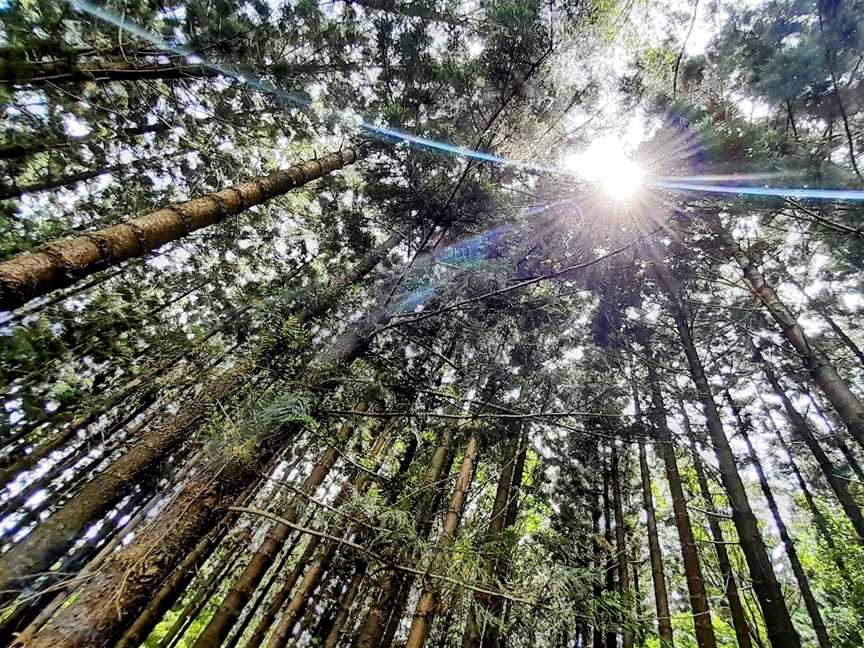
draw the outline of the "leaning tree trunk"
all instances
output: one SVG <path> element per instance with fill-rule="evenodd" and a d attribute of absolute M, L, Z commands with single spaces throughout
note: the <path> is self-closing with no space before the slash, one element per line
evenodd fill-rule
<path fill-rule="evenodd" d="M 385 571 L 377 580 L 373 593 L 377 592 L 378 596 L 372 603 L 356 633 L 352 644 L 352 648 L 374 648 L 380 645 L 385 632 L 388 619 L 395 609 L 401 609 L 399 605 L 394 606 L 394 601 L 398 598 L 403 580 L 393 571 Z M 442 431 L 437 445 L 433 452 L 420 486 L 424 491 L 430 488 L 439 481 L 447 463 L 447 459 L 453 442 L 453 428 L 448 426 Z M 424 498 L 419 506 L 418 531 L 425 525 L 425 519 L 431 511 L 432 499 Z"/>
<path fill-rule="evenodd" d="M 244 645 L 244 648 L 257 648 L 262 644 L 274 621 L 279 611 L 291 594 L 307 565 L 314 555 L 321 541 L 320 537 L 313 535 L 309 540 L 297 562 L 286 577 L 284 582 L 273 598 L 266 610 L 259 620 L 258 624 Z"/>
<path fill-rule="evenodd" d="M 736 420 L 738 431 L 747 446 L 749 459 L 756 472 L 760 487 L 766 499 L 770 511 L 785 549 L 803 600 L 816 635 L 819 648 L 831 648 L 831 641 L 826 628 L 819 605 L 812 590 L 810 583 L 799 558 L 795 544 L 788 532 L 785 522 L 782 517 L 775 497 L 765 474 L 764 469 L 752 443 L 749 433 L 749 421 L 745 421 L 739 407 L 727 389 L 725 394 Z"/>
<path fill-rule="evenodd" d="M 659 261 L 654 263 L 655 275 L 659 284 L 668 295 L 669 305 L 690 370 L 691 376 L 703 405 L 708 429 L 719 465 L 721 479 L 732 509 L 732 516 L 749 570 L 753 588 L 763 613 L 769 638 L 773 648 L 801 648 L 801 642 L 792 622 L 781 587 L 776 577 L 768 551 L 762 538 L 732 451 L 724 431 L 720 415 L 713 397 L 710 386 L 691 334 L 689 308 L 681 293 L 681 287 L 663 263 Z"/>
<path fill-rule="evenodd" d="M 718 562 L 718 567 L 723 580 L 726 597 L 739 648 L 752 648 L 748 621 L 742 603 L 732 565 L 722 530 L 713 501 L 701 456 L 683 403 L 679 403 L 684 428 L 689 440 L 695 471 L 700 492 L 708 512 L 708 525 Z"/>
<path fill-rule="evenodd" d="M 644 442 L 640 440 L 639 445 L 639 453 L 643 506 L 646 513 L 646 531 L 648 542 L 658 626 L 658 633 L 662 646 L 669 647 L 674 645 L 666 582 L 660 545 L 657 533 L 656 517 L 651 488 L 651 479 L 648 466 Z"/>
<path fill-rule="evenodd" d="M 737 262 L 753 292 L 760 300 L 778 324 L 784 336 L 804 363 L 814 381 L 821 389 L 859 444 L 864 448 L 864 404 L 854 395 L 849 386 L 840 376 L 825 354 L 813 345 L 804 332 L 793 313 L 778 296 L 754 262 L 735 241 L 730 231 L 723 226 L 719 218 L 715 215 L 708 218 L 708 222 L 720 241 L 726 254 Z"/>
<path fill-rule="evenodd" d="M 194 643 L 194 648 L 214 648 L 222 644 L 265 575 L 284 546 L 292 530 L 290 526 L 282 522 L 277 522 L 270 527 L 267 534 L 202 632 Z M 330 446 L 320 456 L 300 488 L 298 497 L 293 499 L 280 516 L 291 523 L 297 523 L 305 504 L 301 499 L 311 497 L 330 473 L 340 454 L 340 446 L 344 446 L 356 427 L 347 423 L 340 427 L 337 436 L 337 445 Z M 360 413 L 366 412 L 369 407 L 366 403 L 360 402 L 353 411 Z"/>
<path fill-rule="evenodd" d="M 508 500 L 504 524 L 504 528 L 513 529 L 517 518 L 519 507 L 519 495 L 522 484 L 526 458 L 530 442 L 528 436 L 528 425 L 523 420 L 518 452 L 513 470 L 513 475 L 508 494 Z M 505 619 L 501 619 L 501 630 L 497 624 L 488 624 L 482 639 L 481 648 L 506 648 L 506 640 Z M 510 570 L 510 552 L 497 558 L 494 568 L 497 583 L 503 582 Z M 504 609 L 503 600 L 499 597 L 492 597 L 489 603 L 489 610 L 490 614 L 500 618 Z"/>
<path fill-rule="evenodd" d="M 215 458 L 198 476 L 184 487 L 166 510 L 132 542 L 106 562 L 98 574 L 84 584 L 74 603 L 68 606 L 38 634 L 29 648 L 54 648 L 57 644 L 69 648 L 99 648 L 109 645 L 147 602 L 152 593 L 201 536 L 207 533 L 215 521 L 217 512 L 233 505 L 239 492 L 257 480 L 259 473 L 254 465 L 229 457 Z M 385 314 L 378 315 L 361 323 L 358 330 L 347 330 L 319 360 L 338 365 L 350 363 L 364 352 L 369 336 L 376 328 L 389 320 Z M 289 442 L 293 426 L 285 426 L 279 432 L 250 439 L 247 444 L 250 455 L 266 458 Z"/>
<path fill-rule="evenodd" d="M 351 580 L 345 592 L 339 601 L 338 609 L 329 632 L 323 640 L 322 648 L 336 648 L 342 635 L 342 630 L 348 618 L 349 613 L 358 594 L 361 586 L 366 575 L 367 565 L 365 561 L 358 561 Z"/>
<path fill-rule="evenodd" d="M 101 83 L 119 81 L 195 79 L 206 79 L 229 75 L 215 66 L 196 64 L 133 63 L 122 60 L 100 62 L 93 64 L 68 61 L 23 63 L 16 63 L 0 66 L 0 84 L 10 85 L 44 86 L 48 84 L 71 83 Z M 281 66 L 278 71 L 280 76 L 290 75 L 295 77 L 315 75 L 327 72 L 357 68 L 356 64 L 326 64 L 313 63 Z M 258 71 L 264 74 L 270 73 L 270 69 Z"/>
<path fill-rule="evenodd" d="M 440 542 L 448 543 L 454 540 L 462 514 L 462 508 L 473 478 L 474 466 L 478 450 L 478 444 L 477 437 L 472 435 L 467 444 L 464 454 L 459 474 L 456 481 L 440 536 Z M 439 603 L 438 590 L 428 585 L 423 588 L 416 606 L 405 648 L 423 648 L 428 637 L 436 609 Z"/>
<path fill-rule="evenodd" d="M 864 516 L 848 487 L 847 481 L 839 475 L 837 469 L 815 436 L 807 421 L 796 409 L 780 383 L 777 376 L 765 357 L 753 346 L 757 360 L 761 361 L 763 373 L 771 387 L 782 403 L 786 417 L 795 432 L 797 438 L 804 442 L 807 446 L 850 522 L 856 532 L 859 543 L 864 544 Z"/>
<path fill-rule="evenodd" d="M 161 208 L 148 214 L 70 239 L 59 239 L 37 249 L 20 254 L 0 264 L 0 308 L 11 310 L 38 296 L 69 285 L 88 275 L 131 258 L 138 257 L 194 231 L 219 222 L 350 164 L 360 157 L 357 149 L 349 148 L 298 165 L 175 205 Z"/>
<path fill-rule="evenodd" d="M 654 360 L 649 350 L 647 361 L 648 375 L 652 406 L 650 411 L 655 433 L 663 459 L 673 507 L 675 522 L 678 533 L 693 619 L 697 644 L 701 648 L 716 648 L 716 641 L 711 618 L 711 613 L 699 556 L 687 507 L 687 500 L 683 489 L 672 435 L 668 425 L 665 404 L 654 366 Z"/>
<path fill-rule="evenodd" d="M 819 509 L 810 487 L 805 479 L 798 466 L 791 448 L 784 437 L 782 432 L 772 419 L 767 404 L 754 384 L 755 392 L 760 400 L 762 407 L 762 414 L 784 451 L 788 457 L 789 467 L 794 475 L 807 504 L 820 535 L 827 546 L 840 575 L 851 593 L 854 589 L 854 585 L 851 579 L 849 570 L 828 526 L 828 522 L 823 513 Z"/>
<path fill-rule="evenodd" d="M 100 131 L 80 137 L 70 137 L 58 139 L 45 139 L 23 143 L 0 145 L 0 159 L 16 159 L 43 152 L 71 148 L 92 142 L 101 140 L 105 137 Z M 116 135 L 123 137 L 134 137 L 149 133 L 165 133 L 171 129 L 171 125 L 161 122 L 135 127 L 126 128 L 116 131 Z"/>
<path fill-rule="evenodd" d="M 31 574 L 47 570 L 77 536 L 85 526 L 109 510 L 139 477 L 166 457 L 200 425 L 219 402 L 234 397 L 254 374 L 259 361 L 271 360 L 266 348 L 259 356 L 242 361 L 213 380 L 174 415 L 148 432 L 146 436 L 89 483 L 56 513 L 0 558 L 0 590 L 14 590 L 15 585 Z M 307 324 L 332 308 L 349 287 L 369 274 L 400 240 L 400 235 L 393 235 L 347 273 L 335 279 L 327 288 L 311 296 L 299 316 L 299 324 Z M 348 344 L 347 357 L 359 352 L 365 340 L 349 331 L 342 340 Z M 272 349 L 275 354 L 285 349 Z"/>

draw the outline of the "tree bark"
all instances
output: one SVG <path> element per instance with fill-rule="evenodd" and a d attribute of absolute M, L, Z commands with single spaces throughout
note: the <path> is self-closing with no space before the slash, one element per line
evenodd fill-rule
<path fill-rule="evenodd" d="M 683 490 L 672 434 L 668 426 L 665 404 L 654 366 L 654 360 L 649 350 L 647 361 L 648 375 L 652 406 L 649 414 L 654 424 L 654 429 L 664 464 L 671 495 L 675 521 L 679 537 L 697 643 L 700 648 L 716 648 L 716 639 L 714 634 L 709 603 L 697 548 L 687 507 L 687 500 Z"/>
<path fill-rule="evenodd" d="M 612 541 L 612 498 L 610 493 L 611 483 L 611 476 L 609 466 L 602 456 L 603 472 L 603 505 L 604 537 L 607 547 L 611 548 L 613 546 Z M 607 592 L 614 592 L 616 588 L 615 582 L 616 568 L 616 563 L 610 554 L 605 561 L 605 588 Z M 605 634 L 605 644 L 606 648 L 617 648 L 617 634 L 612 630 L 607 628 Z"/>
<path fill-rule="evenodd" d="M 704 501 L 704 505 L 709 513 L 707 517 L 709 529 L 718 561 L 718 567 L 723 580 L 727 603 L 729 608 L 733 626 L 739 648 L 752 648 L 747 618 L 741 600 L 736 580 L 722 530 L 718 519 L 715 515 L 716 511 L 701 456 L 683 404 L 679 402 L 680 409 L 685 430 L 689 440 L 700 493 Z"/>
<path fill-rule="evenodd" d="M 628 561 L 626 541 L 626 527 L 623 509 L 621 480 L 619 454 L 617 446 L 613 444 L 611 451 L 611 473 L 615 523 L 617 561 L 618 571 L 618 592 L 624 596 L 630 589 L 630 576 L 628 566 Z M 633 633 L 625 627 L 622 633 L 622 648 L 633 648 Z"/>
<path fill-rule="evenodd" d="M 690 370 L 691 375 L 702 403 L 710 436 L 719 465 L 721 480 L 729 498 L 733 519 L 748 566 L 754 590 L 765 618 L 769 639 L 774 648 L 801 648 L 800 638 L 794 627 L 781 589 L 776 577 L 768 551 L 760 534 L 756 518 L 749 503 L 744 485 L 742 481 L 703 367 L 692 338 L 689 326 L 689 308 L 682 296 L 680 286 L 664 264 L 658 261 L 653 265 L 658 282 L 669 297 L 669 305 Z"/>
<path fill-rule="evenodd" d="M 49 63 L 17 63 L 0 67 L 0 84 L 39 86 L 48 84 L 92 82 L 97 83 L 145 80 L 209 79 L 228 75 L 214 66 L 199 64 L 189 64 L 133 63 L 121 60 L 92 63 L 82 63 L 71 61 L 60 61 Z M 356 64 L 296 64 L 279 70 L 280 74 L 296 77 L 317 75 L 323 73 L 357 68 Z M 271 72 L 268 68 L 257 72 L 265 75 Z"/>
<path fill-rule="evenodd" d="M 730 231 L 723 226 L 718 216 L 714 215 L 708 217 L 708 223 L 717 236 L 726 254 L 738 264 L 753 293 L 763 304 L 778 324 L 784 336 L 804 363 L 814 381 L 832 404 L 851 433 L 862 447 L 864 447 L 864 404 L 854 395 L 846 382 L 842 379 L 825 354 L 812 344 L 797 321 L 794 314 L 780 299 L 773 288 L 767 281 L 754 262 L 735 241 Z"/>
<path fill-rule="evenodd" d="M 814 595 L 808 578 L 801 563 L 793 540 L 780 513 L 778 504 L 765 474 L 764 469 L 752 443 L 749 432 L 749 422 L 745 421 L 738 406 L 727 389 L 725 394 L 736 420 L 738 431 L 746 444 L 750 461 L 756 471 L 758 480 L 791 565 L 796 580 L 817 638 L 819 648 L 828 648 L 832 645 L 821 612 L 819 605 Z"/>
<path fill-rule="evenodd" d="M 217 648 L 226 639 L 237 619 L 285 544 L 292 531 L 291 527 L 278 521 L 270 527 L 266 536 L 205 628 L 194 643 L 193 648 Z M 321 455 L 300 488 L 301 495 L 292 499 L 289 506 L 279 515 L 290 522 L 296 523 L 305 507 L 304 499 L 312 496 L 329 474 L 338 459 L 341 450 L 339 446 L 344 446 L 354 431 L 354 424 L 345 423 L 340 428 L 337 435 L 337 445 L 328 447 Z M 353 411 L 362 414 L 368 410 L 368 404 L 360 401 Z"/>
<path fill-rule="evenodd" d="M 780 383 L 778 378 L 773 369 L 758 349 L 754 348 L 757 360 L 761 361 L 763 373 L 775 394 L 781 400 L 787 420 L 792 427 L 797 438 L 804 442 L 810 451 L 847 517 L 851 523 L 857 535 L 859 543 L 864 544 L 864 516 L 850 491 L 846 480 L 839 476 L 837 469 L 814 435 L 809 425 L 802 415 L 797 411 Z"/>
<path fill-rule="evenodd" d="M 646 513 L 646 530 L 648 542 L 658 626 L 658 633 L 662 646 L 670 647 L 674 645 L 673 633 L 662 554 L 657 533 L 656 517 L 651 488 L 651 482 L 644 442 L 640 440 L 639 447 L 640 470 L 643 500 L 643 507 Z"/>
<path fill-rule="evenodd" d="M 359 151 L 349 148 L 295 166 L 172 206 L 161 208 L 148 214 L 73 238 L 56 240 L 35 250 L 22 253 L 0 264 L 0 308 L 11 310 L 38 296 L 69 285 L 88 275 L 131 258 L 138 257 L 197 230 L 219 222 L 341 168 L 359 159 Z"/>
<path fill-rule="evenodd" d="M 797 464 L 792 449 L 787 442 L 778 426 L 774 423 L 767 405 L 757 389 L 756 393 L 760 400 L 764 417 L 784 451 L 788 455 L 789 466 L 795 476 L 799 487 L 804 497 L 820 535 L 827 546 L 840 575 L 850 592 L 855 589 L 849 574 L 849 570 L 845 563 L 829 529 L 827 521 L 818 507 L 811 490 Z"/>
<path fill-rule="evenodd" d="M 477 437 L 472 435 L 467 444 L 464 454 L 459 474 L 457 478 L 444 521 L 440 537 L 441 543 L 448 543 L 454 540 L 462 514 L 462 510 L 465 498 L 473 478 L 474 466 L 478 450 L 478 444 Z M 422 590 L 416 607 L 408 637 L 405 644 L 405 648 L 423 648 L 428 636 L 439 600 L 438 592 L 427 585 Z"/>
<path fill-rule="evenodd" d="M 368 610 L 352 642 L 352 648 L 376 648 L 380 645 L 387 645 L 386 641 L 382 642 L 390 616 L 395 613 L 400 616 L 404 605 L 394 604 L 407 581 L 391 570 L 378 577 L 374 591 L 380 593 Z M 425 491 L 441 479 L 453 441 L 453 429 L 448 425 L 441 433 L 421 482 L 421 487 Z M 421 534 L 426 525 L 425 520 L 431 511 L 434 494 L 424 495 L 418 504 L 417 527 Z"/>
<path fill-rule="evenodd" d="M 243 648 L 257 648 L 261 645 L 281 608 L 290 595 L 293 589 L 321 542 L 321 538 L 313 535 L 309 540 L 298 561 L 289 573 L 282 586 L 276 594 L 251 635 Z"/>
<path fill-rule="evenodd" d="M 506 455 L 507 460 L 500 473 L 496 489 L 496 493 L 483 543 L 493 543 L 500 540 L 500 535 L 505 527 L 511 486 L 518 454 L 521 434 L 518 433 L 521 426 L 521 422 L 509 430 L 512 434 Z M 469 612 L 462 644 L 463 648 L 478 648 L 484 635 L 482 626 L 478 621 L 476 612 L 472 606 Z M 495 567 L 497 548 L 492 554 L 485 556 L 486 564 L 486 579 L 491 580 L 495 575 Z M 493 612 L 493 601 L 475 595 L 475 604 L 480 605 L 489 613 Z M 496 607 L 500 609 L 500 603 Z"/>
<path fill-rule="evenodd" d="M 254 373 L 258 363 L 253 359 L 240 362 L 205 386 L 196 398 L 190 400 L 173 416 L 149 431 L 138 443 L 91 481 L 56 513 L 0 558 L 0 591 L 13 589 L 20 580 L 30 574 L 47 570 L 86 525 L 106 512 L 139 477 L 173 451 L 211 412 L 218 403 L 235 395 Z M 330 310 L 347 288 L 363 278 L 393 249 L 401 238 L 395 234 L 344 275 L 338 277 L 302 310 L 298 318 L 300 324 L 306 324 Z M 366 340 L 351 329 L 341 337 L 331 355 L 352 359 L 361 352 Z M 264 360 L 271 360 L 266 349 L 259 355 Z"/>
<path fill-rule="evenodd" d="M 331 627 L 323 642 L 323 648 L 336 648 L 338 644 L 350 611 L 353 604 L 359 592 L 363 581 L 366 575 L 367 563 L 360 561 L 356 566 L 351 580 L 345 592 L 339 602 L 339 607 Z"/>
<path fill-rule="evenodd" d="M 214 521 L 215 512 L 233 504 L 239 491 L 257 480 L 258 472 L 253 465 L 229 458 L 217 458 L 181 491 L 166 510 L 132 542 L 106 562 L 98 575 L 86 583 L 75 603 L 67 607 L 38 634 L 29 648 L 53 648 L 60 643 L 66 648 L 98 648 L 109 645 L 145 604 L 155 588 L 194 545 L 197 539 L 207 533 Z M 343 334 L 328 353 L 319 358 L 335 364 L 348 364 L 365 351 L 369 330 L 387 320 L 387 315 L 380 315 Z M 250 454 L 264 458 L 272 455 L 276 447 L 284 447 L 294 428 L 286 426 L 278 432 L 249 440 Z"/>

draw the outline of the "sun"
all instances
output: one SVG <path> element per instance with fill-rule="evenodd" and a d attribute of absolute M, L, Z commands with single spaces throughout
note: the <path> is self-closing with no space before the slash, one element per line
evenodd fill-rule
<path fill-rule="evenodd" d="M 624 201 L 630 199 L 644 184 L 645 172 L 640 165 L 627 155 L 620 141 L 613 139 L 596 140 L 585 150 L 568 156 L 564 161 L 564 168 L 576 177 L 598 185 L 612 198 Z"/>

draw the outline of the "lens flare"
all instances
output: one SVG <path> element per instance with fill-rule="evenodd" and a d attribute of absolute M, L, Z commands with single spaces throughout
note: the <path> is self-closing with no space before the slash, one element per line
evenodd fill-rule
<path fill-rule="evenodd" d="M 624 152 L 621 143 L 611 139 L 603 139 L 594 142 L 586 150 L 572 155 L 565 159 L 564 168 L 574 175 L 589 182 L 598 184 L 610 197 L 627 201 L 643 186 L 645 178 L 644 170 Z"/>

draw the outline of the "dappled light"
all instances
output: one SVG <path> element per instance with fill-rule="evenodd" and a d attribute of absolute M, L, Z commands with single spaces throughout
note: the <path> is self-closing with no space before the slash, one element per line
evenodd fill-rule
<path fill-rule="evenodd" d="M 864 0 L 625 1 L 611 0 L 158 0 L 0 0 L 0 374 L 0 648 L 851 648 L 864 645 L 864 99 Z"/>

